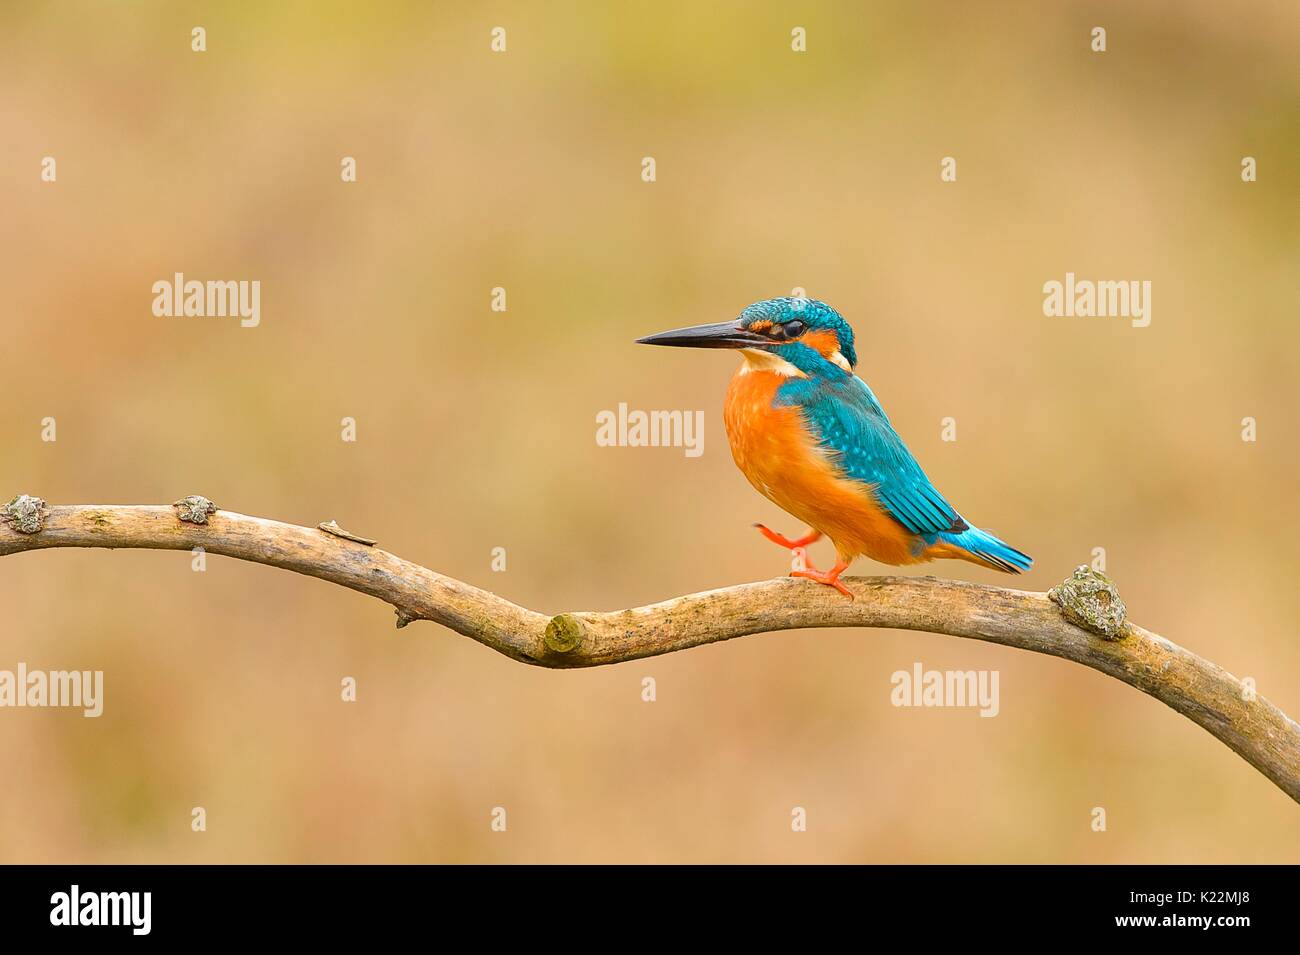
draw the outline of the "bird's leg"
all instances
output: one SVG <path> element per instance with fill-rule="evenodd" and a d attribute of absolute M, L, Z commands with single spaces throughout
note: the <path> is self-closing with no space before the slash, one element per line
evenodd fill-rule
<path fill-rule="evenodd" d="M 771 542 L 791 550 L 804 547 L 819 540 L 823 534 L 819 531 L 812 530 L 805 536 L 793 541 L 778 533 L 773 531 L 759 522 L 753 525 Z"/>
<path fill-rule="evenodd" d="M 842 594 L 853 600 L 854 596 L 847 586 L 839 580 L 840 575 L 848 568 L 849 564 L 841 559 L 837 561 L 834 567 L 829 572 L 823 572 L 812 569 L 792 572 L 791 576 L 806 578 L 835 588 Z"/>
<path fill-rule="evenodd" d="M 806 547 L 819 539 L 822 535 L 821 531 L 811 530 L 805 536 L 793 541 L 757 522 L 754 526 L 770 541 L 788 549 L 792 551 L 792 567 L 802 569 L 815 569 L 811 564 L 808 558 Z"/>

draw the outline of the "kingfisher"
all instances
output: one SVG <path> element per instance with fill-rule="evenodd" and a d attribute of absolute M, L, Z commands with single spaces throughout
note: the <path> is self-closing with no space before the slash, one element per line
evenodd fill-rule
<path fill-rule="evenodd" d="M 989 533 L 967 522 L 935 488 L 896 431 L 869 385 L 854 373 L 858 361 L 852 328 L 836 309 L 820 301 L 782 296 L 745 307 L 736 320 L 677 329 L 639 339 L 637 343 L 681 347 L 738 349 L 743 360 L 728 386 L 723 417 L 734 461 L 757 491 L 810 528 L 807 534 L 793 540 L 760 524 L 755 525 L 766 539 L 789 550 L 805 548 L 825 535 L 833 542 L 838 560 L 828 572 L 809 565 L 791 574 L 827 585 L 854 599 L 840 577 L 858 555 L 891 565 L 909 565 L 941 558 L 961 559 L 1002 572 L 1018 574 L 1032 567 L 1032 559 Z"/>

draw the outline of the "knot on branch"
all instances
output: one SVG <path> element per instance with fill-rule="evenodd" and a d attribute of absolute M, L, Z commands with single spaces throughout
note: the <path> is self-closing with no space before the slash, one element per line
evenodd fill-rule
<path fill-rule="evenodd" d="M 35 534 L 43 528 L 46 506 L 46 502 L 38 497 L 23 494 L 16 496 L 0 509 L 0 516 L 16 531 L 23 534 Z"/>
<path fill-rule="evenodd" d="M 581 621 L 571 614 L 561 614 L 552 618 L 545 627 L 544 642 L 547 649 L 555 653 L 565 654 L 573 651 L 581 644 L 584 627 Z"/>
<path fill-rule="evenodd" d="M 1069 578 L 1049 590 L 1048 597 L 1062 608 L 1063 615 L 1072 623 L 1107 640 L 1120 640 L 1126 635 L 1126 608 L 1113 582 L 1105 575 L 1093 570 L 1086 565 L 1080 565 Z"/>
<path fill-rule="evenodd" d="M 216 512 L 218 508 L 213 502 L 199 495 L 190 495 L 172 504 L 177 510 L 179 519 L 184 522 L 199 524 L 206 524 L 208 515 Z"/>

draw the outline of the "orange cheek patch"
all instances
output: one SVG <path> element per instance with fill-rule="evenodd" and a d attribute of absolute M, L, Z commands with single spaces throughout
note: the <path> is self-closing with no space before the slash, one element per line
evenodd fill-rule
<path fill-rule="evenodd" d="M 824 357 L 828 358 L 838 350 L 839 346 L 838 338 L 833 331 L 825 329 L 806 332 L 798 341 L 814 349 Z"/>

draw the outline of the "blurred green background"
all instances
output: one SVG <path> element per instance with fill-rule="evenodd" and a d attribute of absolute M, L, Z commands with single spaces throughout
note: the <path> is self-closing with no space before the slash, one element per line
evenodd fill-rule
<path fill-rule="evenodd" d="M 858 330 L 860 369 L 935 482 L 964 514 L 1037 558 L 1022 587 L 1044 591 L 1102 546 L 1134 619 L 1243 676 L 1294 716 L 1300 713 L 1296 270 L 1300 241 L 1300 9 L 1293 3 L 1025 3 L 265 4 L 6 4 L 0 12 L 0 279 L 4 292 L 0 486 L 60 503 L 162 503 L 200 492 L 228 509 L 310 525 L 332 518 L 398 554 L 540 610 L 612 609 L 785 572 L 785 558 L 748 525 L 801 529 L 752 491 L 729 459 L 719 408 L 734 355 L 633 347 L 643 333 L 731 317 L 750 302 L 802 288 L 839 308 Z M 396 632 L 391 607 L 310 578 L 215 557 L 194 574 L 188 553 L 47 551 L 3 560 L 1 665 L 105 670 L 105 716 L 58 710 L 0 710 L 0 859 L 10 862 L 371 861 L 1296 862 L 1300 847 L 1295 804 L 1230 751 L 1175 712 L 1115 681 L 1058 660 L 936 635 L 871 631 L 779 633 L 584 673 L 529 669 L 426 622 Z M 913 665 L 1001 671 L 1001 714 L 892 708 L 889 676 Z M 262 323 L 153 317 L 151 284 L 179 270 L 194 279 L 260 279 Z M 1041 285 L 1065 275 L 1152 281 L 1152 323 L 1043 317 Z M 595 413 L 622 403 L 641 409 L 705 409 L 705 453 L 596 446 Z M 1004 584 L 1006 579 L 965 563 L 905 570 Z M 958 182 L 939 182 L 941 157 L 957 157 Z M 339 702 L 342 677 L 358 679 L 358 703 Z M 791 833 L 791 807 L 807 808 L 809 831 Z M 208 832 L 190 832 L 192 806 L 207 808 Z M 489 51 L 492 27 L 507 28 L 507 53 Z M 191 27 L 207 28 L 207 53 L 190 51 Z M 1245 155 L 1258 158 L 1259 182 L 1240 181 Z M 340 182 L 340 157 L 351 155 L 360 181 Z M 508 832 L 490 831 L 492 807 L 508 809 Z M 508 312 L 488 309 L 494 286 L 507 288 Z M 1108 52 L 1088 48 L 1095 25 L 1108 29 Z M 807 53 L 790 51 L 792 27 L 807 29 Z M 39 180 L 45 155 L 57 158 L 57 183 Z M 641 157 L 656 157 L 658 181 L 641 181 Z M 1258 442 L 1240 440 L 1244 416 L 1258 419 Z M 342 417 L 357 419 L 358 441 L 340 441 Z M 957 419 L 958 441 L 940 440 L 942 418 Z M 57 418 L 57 442 L 40 441 L 44 417 Z M 491 548 L 506 548 L 507 571 L 491 571 Z M 657 679 L 657 702 L 640 701 L 645 676 Z M 1089 828 L 1095 806 L 1107 809 L 1107 832 Z"/>

